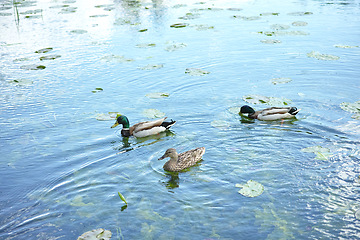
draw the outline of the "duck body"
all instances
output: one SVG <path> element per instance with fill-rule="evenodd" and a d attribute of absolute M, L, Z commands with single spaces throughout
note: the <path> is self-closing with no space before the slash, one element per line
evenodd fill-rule
<path fill-rule="evenodd" d="M 193 149 L 179 154 L 175 151 L 177 150 L 173 148 L 168 149 L 163 156 L 158 159 L 161 160 L 165 158 L 170 157 L 170 160 L 165 163 L 163 167 L 165 171 L 174 172 L 178 172 L 194 165 L 201 160 L 201 159 L 205 152 L 205 148 L 204 147 L 200 147 L 200 148 Z"/>
<path fill-rule="evenodd" d="M 265 109 L 259 111 L 255 111 L 254 109 L 247 105 L 241 106 L 240 113 L 244 114 L 248 114 L 248 118 L 255 119 L 267 121 L 277 120 L 289 118 L 293 118 L 300 110 L 295 107 L 273 107 Z"/>
<path fill-rule="evenodd" d="M 145 137 L 163 132 L 167 130 L 177 122 L 172 120 L 169 122 L 165 122 L 166 117 L 157 120 L 151 121 L 141 122 L 134 125 L 130 127 L 129 121 L 127 117 L 122 115 L 118 116 L 117 115 L 117 119 L 114 125 L 110 127 L 113 128 L 119 125 L 123 125 L 123 129 L 121 131 L 121 135 L 124 137 L 134 136 L 138 138 Z"/>

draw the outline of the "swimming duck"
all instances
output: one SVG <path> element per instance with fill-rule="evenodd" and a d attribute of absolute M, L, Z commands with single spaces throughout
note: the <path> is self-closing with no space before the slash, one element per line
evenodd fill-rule
<path fill-rule="evenodd" d="M 123 115 L 117 115 L 117 119 L 114 125 L 111 126 L 112 129 L 120 124 L 124 125 L 121 131 L 121 135 L 124 137 L 128 137 L 132 135 L 136 137 L 144 137 L 157 134 L 161 132 L 163 132 L 167 130 L 177 122 L 172 120 L 169 122 L 165 122 L 163 121 L 167 118 L 165 117 L 157 120 L 151 121 L 141 122 L 134 125 L 130 127 L 129 121 L 127 117 Z"/>
<path fill-rule="evenodd" d="M 161 160 L 165 158 L 170 157 L 170 160 L 165 163 L 163 167 L 165 171 L 174 172 L 178 172 L 194 165 L 199 161 L 200 161 L 202 157 L 205 152 L 205 148 L 204 147 L 200 147 L 200 148 L 193 149 L 179 154 L 175 151 L 177 150 L 173 148 L 168 148 L 163 156 L 158 159 Z"/>
<path fill-rule="evenodd" d="M 282 119 L 295 117 L 295 115 L 301 110 L 294 107 L 273 107 L 258 111 L 256 111 L 248 105 L 241 106 L 240 113 L 244 114 L 247 113 L 249 118 L 261 120 L 278 120 Z"/>

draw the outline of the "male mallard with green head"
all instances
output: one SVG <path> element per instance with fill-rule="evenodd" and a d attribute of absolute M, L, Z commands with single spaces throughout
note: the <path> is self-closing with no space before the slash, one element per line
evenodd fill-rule
<path fill-rule="evenodd" d="M 252 119 L 264 120 L 269 121 L 274 120 L 278 120 L 288 118 L 292 118 L 301 110 L 294 107 L 273 107 L 258 111 L 256 111 L 248 105 L 245 105 L 241 107 L 240 112 L 242 114 L 248 114 L 248 117 Z"/>
<path fill-rule="evenodd" d="M 167 130 L 177 122 L 172 120 L 169 122 L 165 122 L 163 121 L 167 118 L 166 117 L 153 121 L 140 122 L 130 127 L 130 125 L 129 121 L 127 117 L 123 115 L 118 115 L 115 124 L 110 127 L 113 128 L 119 125 L 119 124 L 123 125 L 123 127 L 121 131 L 121 135 L 124 137 L 134 136 L 137 137 L 145 137 L 163 132 Z"/>
<path fill-rule="evenodd" d="M 194 149 L 178 154 L 174 148 L 167 149 L 164 155 L 158 159 L 161 160 L 165 158 L 170 157 L 170 160 L 165 163 L 163 167 L 165 171 L 174 172 L 178 172 L 194 165 L 199 161 L 200 161 L 202 157 L 205 152 L 205 147 L 202 147 Z"/>

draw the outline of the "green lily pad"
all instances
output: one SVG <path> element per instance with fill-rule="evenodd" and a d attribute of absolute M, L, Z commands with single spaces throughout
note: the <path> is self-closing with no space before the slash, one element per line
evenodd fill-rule
<path fill-rule="evenodd" d="M 292 81 L 292 79 L 290 78 L 274 78 L 270 80 L 272 81 L 271 82 L 275 85 L 278 84 L 282 84 L 287 83 Z"/>
<path fill-rule="evenodd" d="M 360 209 L 358 209 L 355 213 L 355 218 L 358 220 L 360 220 Z"/>
<path fill-rule="evenodd" d="M 204 25 L 193 25 L 190 27 L 194 27 L 196 30 L 201 31 L 212 29 L 214 29 L 214 26 Z"/>
<path fill-rule="evenodd" d="M 45 48 L 35 51 L 35 53 L 46 53 L 53 50 L 53 48 Z"/>
<path fill-rule="evenodd" d="M 277 16 L 281 13 L 271 12 L 267 12 L 265 13 L 261 13 L 260 16 Z"/>
<path fill-rule="evenodd" d="M 189 25 L 185 23 L 178 23 L 170 25 L 170 27 L 175 28 L 183 28 Z"/>
<path fill-rule="evenodd" d="M 314 153 L 316 155 L 315 159 L 323 160 L 327 160 L 333 155 L 330 153 L 330 149 L 324 147 L 318 146 L 311 146 L 313 147 L 309 147 L 301 149 L 302 152 Z"/>
<path fill-rule="evenodd" d="M 143 67 L 139 67 L 139 69 L 144 70 L 150 70 L 163 68 L 163 64 L 149 64 Z"/>
<path fill-rule="evenodd" d="M 165 50 L 169 52 L 174 52 L 172 51 L 178 50 L 187 46 L 186 44 L 182 43 L 169 42 L 167 46 L 166 45 Z"/>
<path fill-rule="evenodd" d="M 265 39 L 267 40 L 261 40 L 260 42 L 267 44 L 278 44 L 282 42 L 279 40 L 269 39 Z"/>
<path fill-rule="evenodd" d="M 295 16 L 302 16 L 311 15 L 314 13 L 310 12 L 290 12 L 292 13 L 288 13 L 288 15 Z"/>
<path fill-rule="evenodd" d="M 234 15 L 233 18 L 237 18 L 241 19 L 245 21 L 253 21 L 261 19 L 261 17 L 259 16 L 248 16 L 250 17 L 238 15 Z"/>
<path fill-rule="evenodd" d="M 112 54 L 113 55 L 108 55 L 101 58 L 102 61 L 109 62 L 114 62 L 123 63 L 130 62 L 134 61 L 134 59 L 128 58 L 126 58 L 123 56 L 116 55 Z"/>
<path fill-rule="evenodd" d="M 101 229 L 97 229 L 89 231 L 84 233 L 76 239 L 79 240 L 110 240 L 112 236 L 112 235 L 111 231 L 100 228 Z"/>
<path fill-rule="evenodd" d="M 40 59 L 41 61 L 46 60 L 54 60 L 61 57 L 61 55 L 47 55 L 49 56 L 44 56 L 40 57 Z"/>
<path fill-rule="evenodd" d="M 98 14 L 96 15 L 92 15 L 88 17 L 93 18 L 97 18 L 102 17 L 106 17 L 109 15 L 105 14 Z"/>
<path fill-rule="evenodd" d="M 91 92 L 95 93 L 100 92 L 104 90 L 101 88 L 94 88 L 96 89 Z"/>
<path fill-rule="evenodd" d="M 251 104 L 265 104 L 274 106 L 278 105 L 286 105 L 284 106 L 290 105 L 291 101 L 291 100 L 283 98 L 272 97 L 268 97 L 260 95 L 255 95 L 249 95 L 243 96 L 243 100 Z"/>
<path fill-rule="evenodd" d="M 110 121 L 108 120 L 114 121 L 112 120 L 116 119 L 117 116 L 121 114 L 118 112 L 109 112 L 107 113 L 103 113 L 97 114 L 96 119 L 96 120 L 101 121 Z"/>
<path fill-rule="evenodd" d="M 157 109 L 146 109 L 141 113 L 148 118 L 161 118 L 165 116 L 165 113 L 164 113 Z"/>
<path fill-rule="evenodd" d="M 154 99 L 169 97 L 170 95 L 169 93 L 159 92 L 153 92 L 155 93 L 150 93 L 146 94 L 146 97 Z"/>
<path fill-rule="evenodd" d="M 137 32 L 144 32 L 148 31 L 148 29 L 141 29 Z"/>
<path fill-rule="evenodd" d="M 359 48 L 359 46 L 355 46 L 345 45 L 334 45 L 334 47 L 338 48 L 342 48 L 346 49 L 351 48 Z"/>
<path fill-rule="evenodd" d="M 309 24 L 307 22 L 301 21 L 296 21 L 291 24 L 294 26 L 306 26 Z"/>
<path fill-rule="evenodd" d="M 201 69 L 195 68 L 187 68 L 185 72 L 185 73 L 190 75 L 193 76 L 201 76 L 211 73 L 209 72 Z"/>
<path fill-rule="evenodd" d="M 270 26 L 271 29 L 278 30 L 286 30 L 290 28 L 290 27 L 289 25 L 281 24 L 274 24 Z"/>
<path fill-rule="evenodd" d="M 356 113 L 352 115 L 352 118 L 358 120 L 360 120 L 360 113 Z"/>
<path fill-rule="evenodd" d="M 20 67 L 21 69 L 28 70 L 42 70 L 46 68 L 46 67 L 42 65 L 32 64 L 30 65 L 24 65 Z"/>
<path fill-rule="evenodd" d="M 145 48 L 156 47 L 156 44 L 154 43 L 144 43 L 140 44 L 137 44 L 136 47 L 139 48 Z"/>
<path fill-rule="evenodd" d="M 211 126 L 219 129 L 227 129 L 230 125 L 227 121 L 223 120 L 215 120 L 211 122 Z"/>
<path fill-rule="evenodd" d="M 236 184 L 235 187 L 243 188 L 237 192 L 247 197 L 256 197 L 262 194 L 264 190 L 264 186 L 256 181 L 250 180 L 245 184 Z"/>
<path fill-rule="evenodd" d="M 318 52 L 314 51 L 313 51 L 309 53 L 307 53 L 307 55 L 308 57 L 315 58 L 319 60 L 323 60 L 328 61 L 337 60 L 341 58 L 339 57 L 334 55 L 326 54 L 322 54 Z"/>
<path fill-rule="evenodd" d="M 77 34 L 84 34 L 88 32 L 87 30 L 79 29 L 74 29 L 76 30 L 71 30 L 70 33 Z"/>
<path fill-rule="evenodd" d="M 14 79 L 16 80 L 12 80 L 8 82 L 11 83 L 21 86 L 28 86 L 33 84 L 33 81 L 26 79 Z"/>
<path fill-rule="evenodd" d="M 340 104 L 341 109 L 342 109 L 349 112 L 354 113 L 360 113 L 360 101 L 357 101 L 353 103 L 349 102 L 344 102 Z"/>

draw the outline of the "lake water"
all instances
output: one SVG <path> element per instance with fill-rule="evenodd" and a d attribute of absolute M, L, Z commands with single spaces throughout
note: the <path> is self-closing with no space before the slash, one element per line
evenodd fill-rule
<path fill-rule="evenodd" d="M 360 175 L 359 78 L 360 60 L 360 0 L 224 1 L 99 1 L 52 1 L 1 1 L 0 6 L 0 90 L 1 147 L 0 168 L 0 239 L 75 239 L 84 232 L 99 228 L 110 230 L 115 239 L 358 239 L 360 235 Z M 115 122 L 112 111 L 128 116 L 131 124 L 164 116 L 177 121 L 170 132 L 143 139 L 121 138 L 120 128 L 109 128 Z M 180 152 L 202 146 L 207 147 L 201 163 L 175 176 L 165 172 L 162 167 L 165 162 L 156 160 L 170 147 Z M 268 122 L 248 121 L 238 115 L 239 107 L 247 103 L 257 110 L 274 105 L 290 105 L 302 109 L 294 120 Z M 242 196 L 235 184 L 246 184 L 250 179 L 264 185 L 264 192 L 256 197 Z M 118 191 L 127 199 L 128 206 L 119 198 Z"/>

